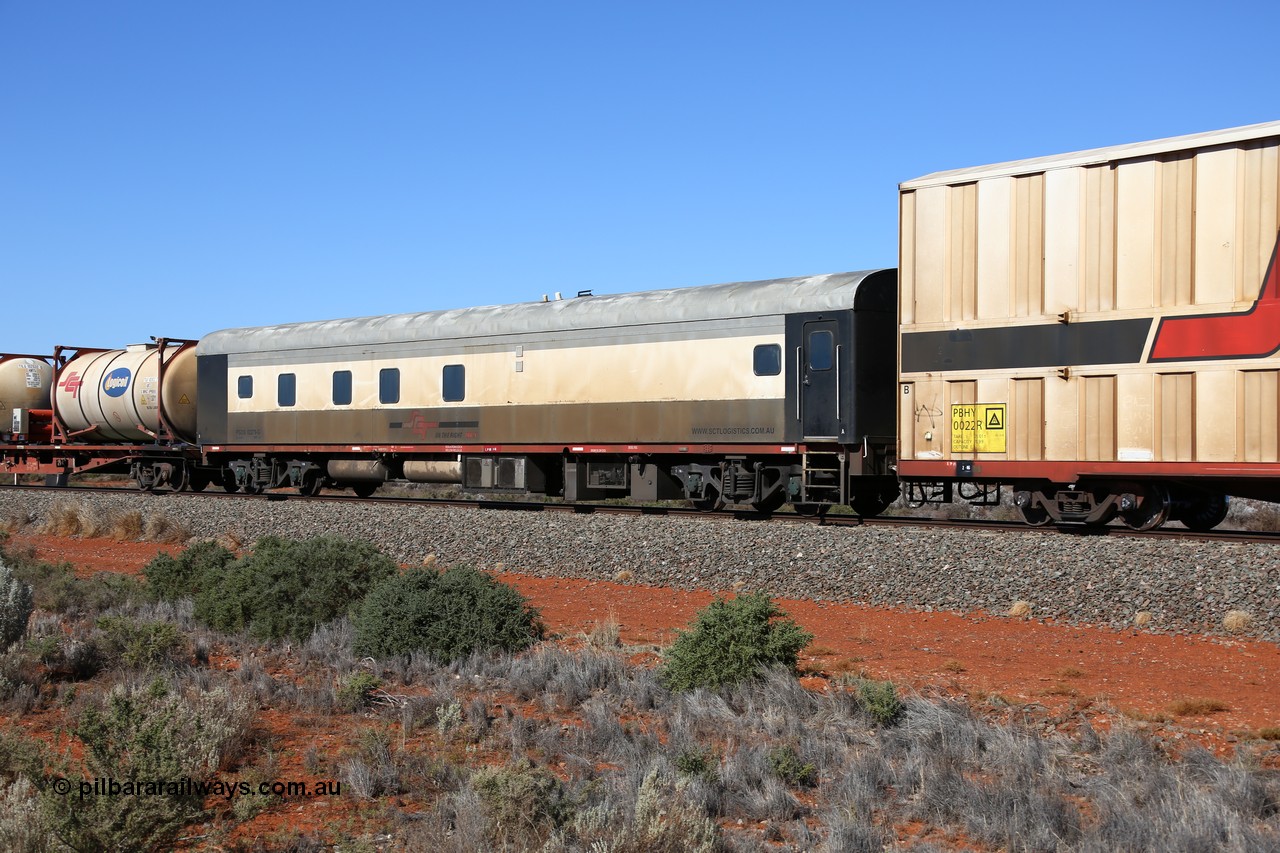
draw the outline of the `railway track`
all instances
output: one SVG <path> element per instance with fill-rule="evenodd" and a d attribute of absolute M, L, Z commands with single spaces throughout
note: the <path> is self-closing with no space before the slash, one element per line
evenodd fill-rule
<path fill-rule="evenodd" d="M 254 495 L 211 491 L 155 492 L 154 496 L 161 499 L 188 499 L 273 501 L 308 501 L 331 504 L 421 506 L 436 506 L 493 511 L 658 516 L 846 527 L 914 527 L 992 532 L 1035 532 L 1086 537 L 1127 537 L 1246 543 L 1280 543 L 1280 531 L 1234 530 L 1193 531 L 1177 527 L 1169 527 L 1145 532 L 1132 530 L 1118 523 L 1102 526 L 1069 525 L 1033 527 L 1019 521 L 935 518 L 922 515 L 896 515 L 865 518 L 850 514 L 829 514 L 818 517 L 780 511 L 771 515 L 741 510 L 704 511 L 686 507 L 607 503 L 414 497 L 386 495 L 363 498 L 347 494 L 325 494 L 307 498 L 291 490 L 270 491 Z M 64 486 L 55 488 L 60 495 L 145 494 L 134 486 Z M 48 493 L 50 486 L 0 484 L 0 491 Z"/>

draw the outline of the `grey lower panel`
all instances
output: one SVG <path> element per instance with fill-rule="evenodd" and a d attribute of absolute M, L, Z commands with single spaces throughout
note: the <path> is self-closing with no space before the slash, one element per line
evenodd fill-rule
<path fill-rule="evenodd" d="M 796 427 L 788 422 L 785 400 L 775 399 L 701 402 L 662 402 L 483 407 L 448 409 L 277 412 L 227 415 L 226 436 L 204 436 L 206 442 L 215 444 L 555 444 L 564 445 L 598 443 L 674 444 L 782 443 Z"/>

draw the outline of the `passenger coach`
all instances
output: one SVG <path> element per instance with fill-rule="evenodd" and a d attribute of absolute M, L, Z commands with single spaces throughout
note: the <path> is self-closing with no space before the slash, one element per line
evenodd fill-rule
<path fill-rule="evenodd" d="M 896 272 L 882 270 L 604 296 L 589 295 L 513 305 L 229 330 L 206 335 L 198 347 L 199 439 L 209 465 L 226 466 L 228 487 L 252 491 L 291 485 L 310 495 L 329 482 L 369 494 L 387 479 L 456 483 L 465 489 L 562 494 L 570 500 L 628 497 L 644 500 L 686 498 L 703 508 L 732 507 L 771 511 L 790 501 L 802 512 L 819 512 L 843 502 L 868 515 L 880 511 L 899 494 L 893 473 L 894 433 Z"/>

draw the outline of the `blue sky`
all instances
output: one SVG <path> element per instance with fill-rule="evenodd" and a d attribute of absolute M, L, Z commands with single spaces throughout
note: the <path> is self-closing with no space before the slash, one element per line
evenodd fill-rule
<path fill-rule="evenodd" d="M 1280 119 L 1280 73 L 1275 54 L 1280 8 L 1276 2 L 1054 4 L 659 2 L 176 2 L 0 0 L 0 351 L 47 353 L 56 345 L 118 346 L 155 336 L 198 337 L 217 328 L 526 301 L 554 291 L 609 293 L 896 265 L 896 184 L 929 172 Z"/>

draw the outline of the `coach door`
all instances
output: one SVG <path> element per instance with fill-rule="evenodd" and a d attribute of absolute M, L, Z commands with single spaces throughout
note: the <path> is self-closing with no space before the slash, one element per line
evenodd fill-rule
<path fill-rule="evenodd" d="M 839 333 L 839 325 L 835 319 L 820 319 L 804 322 L 797 352 L 798 376 L 798 405 L 803 440 L 836 439 L 840 436 L 840 362 L 842 351 Z"/>

